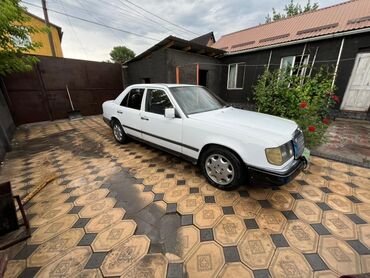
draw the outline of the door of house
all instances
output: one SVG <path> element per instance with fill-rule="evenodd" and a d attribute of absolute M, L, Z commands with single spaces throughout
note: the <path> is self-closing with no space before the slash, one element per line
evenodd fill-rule
<path fill-rule="evenodd" d="M 357 111 L 368 111 L 370 104 L 370 53 L 361 53 L 357 55 L 354 67 L 352 71 L 351 77 L 349 82 L 347 88 L 341 107 L 342 110 Z"/>

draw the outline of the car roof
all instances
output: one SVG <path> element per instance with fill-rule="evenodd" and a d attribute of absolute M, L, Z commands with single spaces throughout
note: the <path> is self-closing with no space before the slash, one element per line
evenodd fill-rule
<path fill-rule="evenodd" d="M 136 84 L 129 86 L 136 87 L 145 87 L 143 88 L 152 87 L 169 87 L 167 88 L 176 87 L 185 87 L 196 86 L 198 85 L 187 84 L 183 84 L 165 83 L 144 83 L 140 84 Z"/>

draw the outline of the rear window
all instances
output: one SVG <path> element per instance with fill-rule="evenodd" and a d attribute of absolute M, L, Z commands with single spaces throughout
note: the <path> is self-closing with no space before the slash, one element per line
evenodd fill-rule
<path fill-rule="evenodd" d="M 134 109 L 140 110 L 141 106 L 141 104 L 144 92 L 144 89 L 140 88 L 134 88 L 136 89 L 132 89 L 124 98 L 121 103 L 121 106 L 128 107 Z"/>

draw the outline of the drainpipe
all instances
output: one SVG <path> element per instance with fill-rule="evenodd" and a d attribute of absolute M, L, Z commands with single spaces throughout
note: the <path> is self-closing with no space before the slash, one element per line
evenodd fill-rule
<path fill-rule="evenodd" d="M 180 73 L 179 66 L 176 66 L 176 84 L 180 84 Z"/>
<path fill-rule="evenodd" d="M 316 59 L 319 47 L 316 47 L 315 53 L 314 55 L 310 69 L 309 75 L 307 76 L 311 77 L 312 70 L 314 66 Z"/>
<path fill-rule="evenodd" d="M 196 85 L 199 85 L 199 63 L 197 63 L 196 66 Z"/>
<path fill-rule="evenodd" d="M 332 90 L 333 88 L 334 87 L 337 75 L 337 73 L 341 57 L 344 44 L 345 38 L 343 37 L 338 55 L 338 57 L 335 68 L 333 79 L 331 87 Z"/>
<path fill-rule="evenodd" d="M 267 66 L 267 70 L 269 70 L 270 65 L 272 56 L 272 51 L 271 49 L 270 53 Z"/>

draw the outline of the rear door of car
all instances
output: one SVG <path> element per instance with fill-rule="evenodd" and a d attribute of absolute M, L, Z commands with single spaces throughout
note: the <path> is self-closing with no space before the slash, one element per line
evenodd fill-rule
<path fill-rule="evenodd" d="M 174 106 L 169 97 L 165 89 L 152 87 L 146 90 L 145 105 L 140 117 L 141 121 L 142 137 L 144 140 L 164 148 L 180 153 L 182 152 L 182 120 L 180 116 L 171 119 L 165 117 L 164 113 L 166 108 L 173 108 Z"/>
<path fill-rule="evenodd" d="M 140 118 L 141 109 L 143 101 L 145 89 L 143 88 L 133 88 L 127 93 L 117 108 L 117 116 L 121 123 L 126 133 L 133 136 L 138 138 L 142 138 L 141 130 L 141 126 L 142 122 Z"/>

